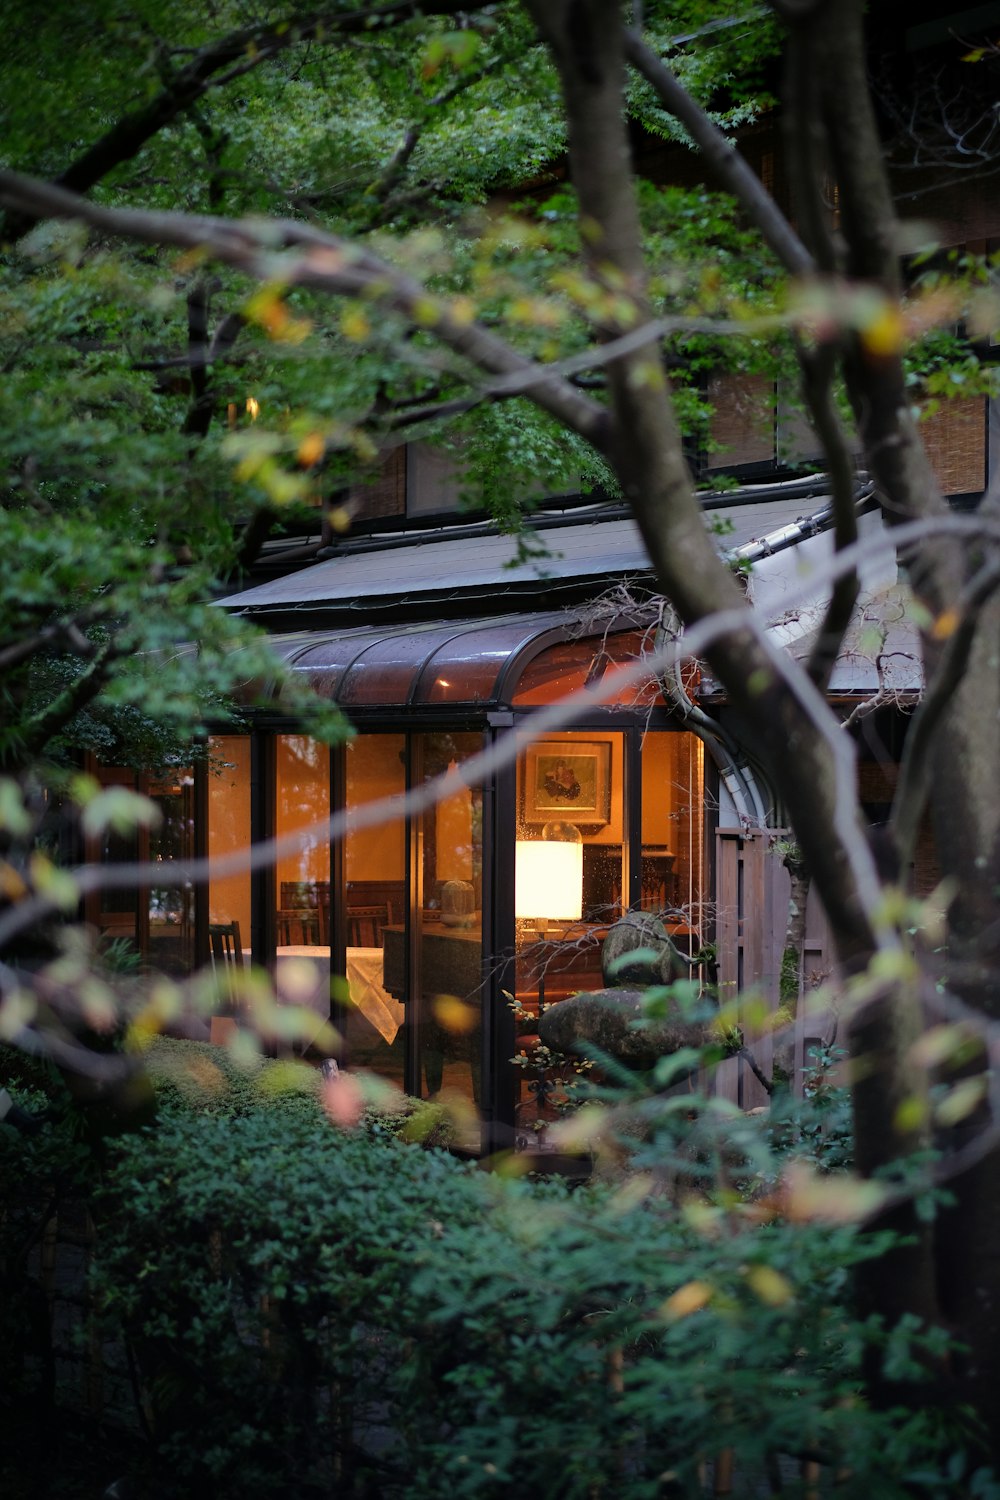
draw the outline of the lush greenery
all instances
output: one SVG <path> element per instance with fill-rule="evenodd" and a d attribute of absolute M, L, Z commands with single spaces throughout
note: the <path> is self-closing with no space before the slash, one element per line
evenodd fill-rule
<path fill-rule="evenodd" d="M 8 569 L 0 601 L 5 703 L 0 763 L 33 770 L 83 747 L 138 766 L 156 765 L 230 710 L 230 695 L 250 680 L 281 677 L 261 645 L 233 654 L 248 630 L 205 604 L 274 534 L 350 525 L 346 485 L 374 472 L 387 446 L 409 435 L 444 442 L 464 459 L 469 502 L 489 505 L 516 527 L 521 503 L 566 486 L 617 483 L 592 446 L 524 403 L 467 403 L 465 362 L 441 359 L 430 336 L 355 297 L 336 302 L 271 284 L 166 251 L 127 252 L 103 238 L 46 222 L 0 252 L 0 320 L 5 376 L 0 402 L 0 539 Z M 523 354 L 548 359 L 582 350 L 610 292 L 580 273 L 576 197 L 553 169 L 566 145 L 556 79 L 526 15 L 505 7 L 480 22 L 397 18 L 341 41 L 290 17 L 271 54 L 252 52 L 269 21 L 232 5 L 191 6 L 147 0 L 129 7 L 104 4 L 10 24 L 18 39 L 2 61 L 5 163 L 46 176 L 70 173 L 115 120 L 125 128 L 151 101 L 164 109 L 163 126 L 113 148 L 93 182 L 97 202 L 213 212 L 324 216 L 472 316 L 508 323 Z M 696 385 L 704 368 L 769 358 L 767 344 L 700 335 L 686 323 L 739 304 L 741 318 L 767 306 L 780 275 L 721 194 L 643 184 L 643 211 L 650 255 L 663 265 L 656 308 L 685 322 L 672 342 L 689 419 L 696 429 L 707 411 Z M 751 34 L 723 35 L 710 56 L 689 48 L 681 69 L 730 125 L 745 122 L 756 110 L 752 71 L 772 44 L 772 29 L 760 23 Z M 173 103 L 186 60 L 218 45 L 231 27 L 238 84 L 210 86 L 189 110 Z M 632 101 L 651 132 L 672 133 L 644 85 Z M 531 181 L 540 187 L 509 216 L 487 206 Z M 308 723 L 325 736 L 337 732 L 329 714 L 298 696 Z M 660 28 L 698 17 L 693 5 L 662 19 Z M 709 240 L 715 251 L 710 272 L 699 259 Z"/>
<path fill-rule="evenodd" d="M 846 1039 L 855 1058 L 853 1136 L 865 1175 L 926 1158 L 934 1126 L 944 1127 L 953 1210 L 932 1220 L 905 1178 L 887 1255 L 874 1258 L 853 1228 L 759 1220 L 728 1199 L 680 1217 L 656 1201 L 486 1183 L 448 1162 L 334 1137 L 301 1099 L 277 1128 L 275 1113 L 164 1115 L 156 1136 L 100 1150 L 114 1111 L 86 1115 L 93 1156 L 62 1139 L 68 1173 L 112 1155 L 103 1242 L 107 1305 L 129 1319 L 164 1444 L 180 1462 L 264 1486 L 280 1452 L 215 1403 L 227 1380 L 244 1381 L 271 1433 L 299 1432 L 309 1481 L 317 1371 L 344 1431 L 379 1433 L 377 1451 L 337 1450 L 352 1483 L 470 1486 L 554 1483 L 571 1494 L 690 1485 L 697 1458 L 731 1442 L 748 1474 L 794 1423 L 797 1446 L 817 1441 L 860 1494 L 905 1484 L 944 1494 L 965 1482 L 961 1440 L 950 1480 L 936 1465 L 935 1413 L 971 1405 L 1000 1453 L 1000 1203 L 983 1071 L 948 1119 L 936 1112 L 930 1070 L 956 1049 L 939 1033 L 920 1039 L 927 998 L 980 1037 L 973 1074 L 995 1039 L 999 928 L 1000 618 L 990 505 L 964 529 L 949 512 L 920 441 L 912 401 L 990 387 L 969 343 L 997 326 L 990 260 L 901 268 L 914 246 L 895 214 L 865 62 L 861 0 L 783 0 L 724 19 L 704 0 L 652 0 L 627 12 L 618 0 L 338 3 L 308 14 L 173 0 L 98 1 L 81 9 L 12 7 L 0 69 L 4 130 L 0 423 L 0 694 L 0 924 L 20 940 L 39 918 L 76 909 L 79 890 L 59 869 L 64 829 L 51 830 L 54 790 L 101 835 L 128 813 L 66 774 L 83 748 L 134 764 L 171 762 L 238 697 L 282 680 L 264 647 L 207 602 L 238 583 L 268 537 L 337 536 L 351 521 L 351 489 L 411 435 L 451 446 L 467 467 L 469 495 L 516 525 L 521 505 L 570 482 L 607 487 L 633 506 L 663 593 L 698 640 L 766 769 L 852 972 Z M 840 719 L 822 700 L 861 585 L 848 562 L 804 668 L 774 652 L 705 531 L 684 452 L 705 435 L 705 376 L 730 368 L 798 373 L 833 492 L 836 548 L 852 557 L 858 450 L 889 522 L 910 522 L 906 558 L 927 683 L 877 859 L 866 836 Z M 115 993 L 71 952 L 57 974 L 1 974 L 3 1035 L 55 1050 L 68 1011 L 107 1028 Z M 973 1350 L 947 1364 L 954 1383 L 894 1426 L 868 1409 L 898 1399 L 907 1366 L 892 1338 L 948 1326 Z M 781 46 L 793 215 L 729 142 L 768 109 Z M 905 889 L 930 788 L 946 913 L 926 938 Z M 698 137 L 702 154 L 682 190 L 627 166 L 631 147 Z M 844 1293 L 852 1264 L 891 1325 L 890 1360 L 859 1365 L 866 1332 Z M 382 1383 L 367 1427 L 343 1416 L 343 1390 L 362 1366 Z M 43 1131 L 15 1171 L 45 1180 L 59 1153 Z M 300 702 L 304 724 L 329 738 L 340 730 L 328 706 Z M 654 1133 L 638 1165 L 655 1166 L 666 1137 Z M 32 1236 L 26 1230 L 10 1251 L 19 1276 Z M 386 1183 L 399 1171 L 397 1229 Z M 701 1180 L 690 1154 L 677 1179 Z M 723 192 L 698 180 L 709 161 Z M 556 1448 L 548 1417 L 567 1420 Z"/>
<path fill-rule="evenodd" d="M 809 1462 L 821 1464 L 818 1482 L 845 1496 L 995 1496 L 986 1472 L 976 1469 L 974 1428 L 921 1409 L 927 1340 L 915 1326 L 890 1330 L 850 1313 L 851 1271 L 882 1249 L 882 1235 L 861 1233 L 832 1190 L 823 1209 L 803 1186 L 777 1199 L 776 1159 L 762 1127 L 689 1100 L 745 1179 L 741 1194 L 719 1193 L 715 1170 L 677 1198 L 644 1171 L 578 1189 L 484 1173 L 441 1152 L 408 1146 L 378 1127 L 344 1135 L 325 1119 L 314 1082 L 305 1087 L 284 1064 L 241 1076 L 217 1049 L 159 1042 L 150 1065 L 160 1103 L 157 1122 L 107 1142 L 99 1190 L 79 1172 L 66 1193 L 73 1162 L 64 1114 L 28 1138 L 0 1126 L 0 1171 L 7 1201 L 21 1203 L 28 1185 L 63 1185 L 62 1201 L 88 1195 L 97 1227 L 93 1286 L 109 1349 L 126 1337 L 134 1362 L 138 1407 L 116 1414 L 145 1437 L 108 1453 L 149 1496 L 311 1494 L 498 1497 L 543 1485 L 569 1497 L 701 1495 L 704 1471 L 730 1450 L 741 1495 L 783 1470 L 784 1494 L 802 1493 Z M 862 1362 L 881 1360 L 910 1409 L 876 1414 L 862 1398 Z M 5 1255 L 16 1239 L 7 1221 Z"/>

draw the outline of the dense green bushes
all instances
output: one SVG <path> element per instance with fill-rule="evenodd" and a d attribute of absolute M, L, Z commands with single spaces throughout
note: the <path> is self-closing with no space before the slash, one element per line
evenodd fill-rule
<path fill-rule="evenodd" d="M 103 1185 L 95 1198 L 98 1258 L 93 1284 L 109 1341 L 128 1336 L 147 1435 L 146 1462 L 129 1463 L 151 1497 L 333 1495 L 360 1500 L 491 1500 L 548 1492 L 567 1500 L 636 1500 L 702 1494 L 698 1465 L 731 1448 L 740 1496 L 762 1493 L 780 1477 L 784 1495 L 802 1494 L 799 1460 L 821 1459 L 821 1485 L 847 1500 L 994 1495 L 958 1423 L 947 1431 L 918 1378 L 919 1330 L 884 1331 L 851 1315 L 851 1270 L 885 1242 L 846 1223 L 783 1220 L 768 1195 L 678 1204 L 656 1191 L 654 1175 L 634 1172 L 611 1186 L 576 1188 L 492 1176 L 436 1150 L 419 1151 L 395 1139 L 384 1120 L 345 1135 L 324 1117 L 312 1076 L 267 1064 L 247 1076 L 212 1049 L 162 1044 L 150 1058 L 160 1106 L 157 1124 L 106 1143 Z M 862 1400 L 862 1358 L 877 1347 L 901 1382 L 915 1380 L 905 1413 L 874 1414 Z M 0 1146 L 16 1154 L 22 1144 L 0 1128 Z"/>
<path fill-rule="evenodd" d="M 758 1209 L 693 1207 L 682 1212 L 635 1186 L 577 1190 L 492 1177 L 437 1152 L 335 1131 L 302 1098 L 229 1118 L 167 1109 L 155 1131 L 122 1140 L 102 1199 L 99 1289 L 106 1315 L 123 1321 L 136 1351 L 168 1495 L 208 1486 L 216 1496 L 296 1493 L 492 1499 L 542 1488 L 571 1500 L 699 1493 L 698 1463 L 732 1447 L 743 1493 L 765 1478 L 777 1455 L 821 1455 L 842 1496 L 902 1496 L 919 1470 L 930 1495 L 965 1494 L 965 1463 L 955 1434 L 943 1438 L 928 1415 L 873 1416 L 858 1397 L 862 1351 L 881 1331 L 851 1320 L 850 1269 L 881 1246 L 847 1225 L 778 1223 Z M 885 1342 L 886 1355 L 903 1375 L 919 1341 L 908 1331 Z M 954 1482 L 943 1470 L 957 1452 Z"/>

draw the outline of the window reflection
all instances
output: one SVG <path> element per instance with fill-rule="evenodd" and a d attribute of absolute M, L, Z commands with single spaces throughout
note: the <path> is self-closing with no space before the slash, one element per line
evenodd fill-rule
<path fill-rule="evenodd" d="M 154 862 L 163 869 L 160 879 L 137 887 L 106 887 L 86 898 L 86 919 L 96 928 L 105 950 L 112 944 L 123 945 L 122 954 L 130 950 L 164 973 L 180 976 L 194 967 L 194 890 L 189 882 L 178 879 L 171 867 L 172 861 L 192 859 L 195 847 L 193 775 L 190 766 L 172 767 L 159 773 L 138 773 L 128 768 L 101 766 L 91 761 L 89 768 L 103 787 L 126 787 L 148 797 L 157 804 L 161 819 L 157 828 L 138 827 L 123 833 L 110 829 L 99 839 L 88 840 L 87 858 L 111 867 L 122 862 Z"/>
<path fill-rule="evenodd" d="M 208 814 L 208 858 L 214 861 L 249 850 L 251 841 L 250 768 L 250 742 L 248 736 L 216 736 L 209 741 L 210 759 L 207 796 Z M 209 887 L 210 946 L 214 957 L 216 948 L 222 948 L 224 956 L 229 944 L 210 941 L 224 936 L 223 928 L 231 934 L 234 953 L 241 962 L 250 956 L 251 912 L 251 875 L 248 869 L 224 876 L 210 874 Z"/>
<path fill-rule="evenodd" d="M 405 1069 L 405 998 L 403 935 L 406 894 L 406 848 L 404 820 L 397 818 L 349 832 L 344 845 L 346 950 L 345 961 L 349 999 L 337 1022 L 346 1039 L 346 1054 L 353 1067 L 367 1068 L 403 1088 Z M 346 744 L 346 804 L 349 811 L 386 797 L 401 796 L 405 789 L 405 740 L 402 734 L 360 734 Z M 387 980 L 384 969 L 384 951 L 388 956 L 390 972 Z"/>
<path fill-rule="evenodd" d="M 295 1004 L 308 1007 L 323 1021 L 328 1020 L 330 1005 L 330 869 L 328 825 L 330 813 L 330 752 L 328 746 L 304 735 L 278 735 L 276 742 L 276 808 L 275 831 L 278 839 L 301 830 L 311 830 L 301 848 L 278 859 L 275 870 L 277 958 L 276 981 L 279 1001 L 288 996 Z M 288 967 L 289 959 L 312 963 L 316 982 L 303 986 L 300 967 Z M 311 1037 L 302 1035 L 300 1045 L 308 1048 Z"/>
<path fill-rule="evenodd" d="M 642 763 L 642 816 L 641 907 L 660 916 L 679 945 L 693 950 L 700 946 L 704 914 L 705 873 L 704 864 L 704 749 L 700 741 L 692 734 L 663 731 L 644 735 Z"/>
<path fill-rule="evenodd" d="M 149 859 L 163 867 L 163 880 L 151 886 L 146 894 L 148 949 L 149 960 L 158 971 L 171 974 L 189 973 L 194 966 L 194 891 L 190 882 L 177 880 L 169 866 L 176 860 L 190 860 L 194 855 L 193 775 L 190 767 L 183 767 L 150 778 L 147 793 L 160 811 L 160 822 L 149 833 Z"/>
<path fill-rule="evenodd" d="M 473 1125 L 481 1100 L 481 1065 L 483 1036 L 482 915 L 482 795 L 478 787 L 465 787 L 423 814 L 419 825 L 419 901 L 417 912 L 418 939 L 414 947 L 415 974 L 411 976 L 411 993 L 418 1010 L 418 1060 L 421 1092 L 429 1096 L 448 1096 L 469 1106 L 468 1144 L 478 1144 L 478 1124 Z M 458 768 L 483 748 L 480 734 L 455 732 L 415 735 L 414 753 L 420 780 L 427 782 Z"/>
<path fill-rule="evenodd" d="M 329 883 L 329 843 L 326 825 L 330 814 L 329 748 L 308 736 L 282 735 L 277 737 L 277 779 L 276 834 L 279 840 L 289 834 L 309 828 L 312 832 L 300 849 L 279 859 L 276 866 L 277 908 L 277 934 L 279 950 L 292 948 L 329 951 L 330 888 Z"/>

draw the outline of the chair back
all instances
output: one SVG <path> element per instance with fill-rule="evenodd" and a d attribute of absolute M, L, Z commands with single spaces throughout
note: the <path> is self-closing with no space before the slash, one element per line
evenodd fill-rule
<path fill-rule="evenodd" d="M 212 965 L 244 967 L 244 960 L 239 923 L 235 920 L 229 923 L 215 923 L 209 925 L 209 936 Z"/>
<path fill-rule="evenodd" d="M 210 961 L 215 972 L 220 996 L 233 1008 L 240 999 L 238 974 L 245 966 L 245 959 L 242 946 L 239 923 L 235 920 L 229 923 L 214 923 L 209 925 Z"/>
<path fill-rule="evenodd" d="M 330 881 L 281 881 L 280 886 L 280 904 L 277 911 L 277 934 L 278 946 L 330 946 Z"/>
<path fill-rule="evenodd" d="M 353 906 L 347 908 L 347 946 L 352 947 L 363 947 L 374 948 L 382 946 L 382 930 L 388 923 L 388 909 L 386 904 L 367 906 Z"/>

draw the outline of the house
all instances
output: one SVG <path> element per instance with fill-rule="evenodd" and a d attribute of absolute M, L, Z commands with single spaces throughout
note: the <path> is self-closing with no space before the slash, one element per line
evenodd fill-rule
<path fill-rule="evenodd" d="M 678 945 L 690 954 L 717 944 L 719 979 L 726 993 L 759 984 L 774 997 L 787 913 L 787 875 L 772 847 L 781 829 L 780 807 L 739 745 L 739 732 L 708 678 L 686 670 L 682 692 L 698 701 L 699 714 L 686 717 L 679 696 L 642 662 L 653 648 L 661 615 L 638 530 L 619 505 L 564 497 L 533 518 L 531 540 L 546 556 L 517 562 L 517 542 L 487 522 L 420 516 L 393 527 L 378 518 L 308 568 L 276 575 L 219 602 L 266 626 L 286 663 L 343 707 L 357 732 L 332 751 L 302 735 L 278 698 L 246 734 L 220 733 L 210 741 L 211 765 L 149 785 L 166 816 L 147 853 L 164 860 L 196 852 L 214 859 L 309 828 L 308 837 L 266 869 L 222 875 L 195 891 L 168 885 L 141 894 L 131 913 L 112 914 L 113 895 L 93 915 L 105 931 L 128 932 L 165 968 L 246 960 L 272 967 L 287 998 L 303 999 L 325 1015 L 333 979 L 333 1012 L 347 1059 L 423 1096 L 449 1091 L 475 1107 L 474 1149 L 502 1147 L 537 1107 L 523 1070 L 511 1065 L 521 1045 L 511 996 L 530 1014 L 576 990 L 600 986 L 600 945 L 609 924 L 630 907 L 658 912 Z M 725 553 L 748 564 L 754 598 L 790 650 L 807 640 L 815 599 L 788 608 L 803 567 L 818 564 L 829 548 L 829 509 L 819 475 L 706 494 L 703 507 Z M 879 759 L 897 739 L 898 704 L 920 689 L 917 661 L 904 621 L 892 624 L 891 703 L 864 722 L 879 727 L 863 769 L 878 803 Z M 322 821 L 420 788 L 469 765 L 473 772 L 444 799 L 402 815 L 349 827 L 344 839 L 330 843 Z M 846 711 L 888 685 L 863 626 L 864 611 L 831 688 Z M 564 726 L 533 729 L 537 717 L 579 688 L 604 683 L 607 697 Z M 807 938 L 807 970 L 829 968 L 828 945 L 817 920 Z M 725 1086 L 746 1106 L 758 1101 L 753 1075 L 736 1064 Z M 866 576 L 866 609 L 895 582 L 894 567 Z M 503 745 L 519 739 L 517 755 L 476 771 L 483 752 Z M 861 526 L 880 527 L 863 489 Z M 639 679 L 619 683 L 615 669 L 638 663 Z"/>
<path fill-rule="evenodd" d="M 309 998 L 325 1011 L 332 976 L 334 1014 L 347 1058 L 420 1095 L 449 1091 L 476 1107 L 475 1150 L 508 1144 L 535 1105 L 511 1061 L 519 1047 L 512 996 L 530 1013 L 600 979 L 600 943 L 609 923 L 630 906 L 659 912 L 676 942 L 692 956 L 713 943 L 724 992 L 759 985 L 774 998 L 788 900 L 779 852 L 783 815 L 744 747 L 739 725 L 711 681 L 693 674 L 671 688 L 651 672 L 624 685 L 615 670 L 648 655 L 662 621 L 641 539 L 627 513 L 598 498 L 556 496 L 532 517 L 530 535 L 544 556 L 527 558 L 489 523 L 454 513 L 455 478 L 417 447 L 390 454 L 375 486 L 355 496 L 355 531 L 301 568 L 275 550 L 265 559 L 271 573 L 219 602 L 268 628 L 286 662 L 349 715 L 356 735 L 331 752 L 303 736 L 278 697 L 245 734 L 212 738 L 213 775 L 203 770 L 152 787 L 167 814 L 155 853 L 203 852 L 217 861 L 248 846 L 312 830 L 267 869 L 219 876 L 194 894 L 165 884 L 129 914 L 98 913 L 176 967 L 251 957 L 302 997 L 300 959 L 316 967 Z M 705 491 L 704 510 L 732 561 L 752 564 L 747 586 L 776 637 L 792 652 L 806 644 L 820 606 L 800 581 L 830 550 L 823 476 L 788 468 L 815 460 L 774 383 L 720 376 L 716 384 L 719 464 L 740 487 Z M 864 593 L 829 689 L 845 717 L 857 710 L 862 799 L 874 823 L 889 800 L 910 705 L 922 686 L 915 633 L 905 617 L 894 562 L 877 557 L 862 577 Z M 927 429 L 942 485 L 960 503 L 975 503 L 996 471 L 989 399 L 980 394 L 941 409 Z M 987 250 L 1000 226 L 984 195 L 955 196 L 935 181 L 922 211 L 945 217 L 953 242 Z M 416 792 L 451 772 L 448 795 L 394 818 L 365 821 L 366 806 Z M 605 682 L 612 690 L 570 723 L 532 727 L 571 691 Z M 768 120 L 747 143 L 763 178 L 780 174 L 780 146 Z M 821 976 L 833 961 L 817 918 L 807 936 L 807 971 Z M 732 1093 L 744 1106 L 760 1100 L 752 1077 L 736 1066 Z M 857 497 L 863 535 L 878 536 L 881 525 L 862 486 Z M 342 840 L 330 842 L 321 823 L 341 811 L 354 818 Z M 516 737 L 518 754 L 484 767 L 480 757 Z M 934 880 L 927 845 L 917 851 L 917 888 Z"/>

